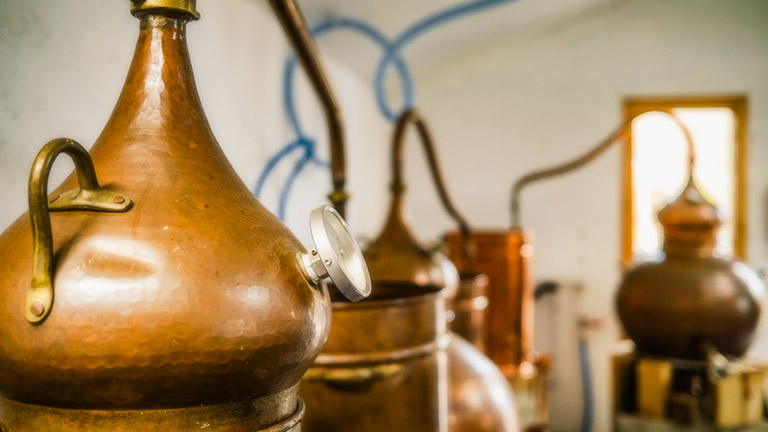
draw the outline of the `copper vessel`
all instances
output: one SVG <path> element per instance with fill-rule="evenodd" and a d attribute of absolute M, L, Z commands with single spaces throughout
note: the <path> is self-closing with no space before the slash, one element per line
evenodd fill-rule
<path fill-rule="evenodd" d="M 533 304 L 532 265 L 534 250 L 527 232 L 517 229 L 507 231 L 474 231 L 471 236 L 471 246 L 475 254 L 468 258 L 463 252 L 462 237 L 460 233 L 449 233 L 448 238 L 450 256 L 460 272 L 470 269 L 488 275 L 488 295 L 487 324 L 485 336 L 486 353 L 501 369 L 507 377 L 515 376 L 521 364 L 532 359 Z"/>
<path fill-rule="evenodd" d="M 448 400 L 447 385 L 447 359 L 445 350 L 449 340 L 444 318 L 444 300 L 438 292 L 408 296 L 393 296 L 388 299 L 379 294 L 377 300 L 354 303 L 333 302 L 333 325 L 325 348 L 303 378 L 300 393 L 309 408 L 302 426 L 307 431 L 447 431 Z M 374 283 L 374 291 L 378 293 L 380 286 Z"/>
<path fill-rule="evenodd" d="M 510 390 L 505 377 L 494 363 L 468 342 L 454 335 L 448 348 L 450 387 L 451 396 L 449 411 L 449 430 L 456 432 L 520 431 L 518 415 L 517 411 L 512 407 L 516 406 L 512 391 Z"/>
<path fill-rule="evenodd" d="M 132 2 L 132 11 L 140 22 L 138 42 L 125 85 L 110 120 L 89 153 L 69 139 L 52 140 L 38 155 L 30 179 L 30 212 L 20 217 L 0 237 L 0 427 L 4 431 L 124 431 L 147 430 L 176 431 L 205 428 L 214 431 L 299 431 L 304 409 L 298 394 L 298 381 L 322 348 L 330 327 L 329 291 L 301 261 L 307 252 L 290 231 L 255 199 L 231 167 L 212 134 L 197 94 L 186 46 L 186 23 L 198 17 L 194 1 L 147 0 Z M 76 172 L 48 195 L 48 171 L 59 153 L 68 153 L 75 162 Z"/>
<path fill-rule="evenodd" d="M 626 273 L 620 286 L 617 298 L 618 314 L 626 332 L 635 343 L 639 352 L 653 355 L 702 360 L 715 353 L 738 357 L 743 355 L 751 344 L 765 298 L 765 287 L 757 275 L 748 267 L 740 262 L 716 257 L 714 251 L 717 230 L 721 223 L 720 215 L 715 206 L 706 199 L 691 176 L 688 184 L 679 196 L 659 212 L 659 220 L 663 226 L 665 239 L 661 257 L 657 260 L 641 264 Z"/>
<path fill-rule="evenodd" d="M 512 391 L 497 368 L 470 344 L 446 331 L 445 302 L 455 292 L 459 279 L 455 268 L 446 257 L 427 250 L 416 240 L 404 221 L 403 199 L 405 188 L 402 173 L 405 129 L 411 124 L 416 126 L 440 195 L 452 215 L 466 225 L 449 200 L 440 175 L 431 138 L 424 119 L 415 111 L 407 111 L 400 118 L 395 129 L 392 164 L 392 204 L 388 218 L 379 236 L 365 251 L 374 286 L 373 295 L 358 304 L 334 302 L 333 310 L 334 322 L 327 346 L 302 381 L 301 395 L 309 408 L 304 427 L 309 431 L 467 431 L 519 431 Z"/>

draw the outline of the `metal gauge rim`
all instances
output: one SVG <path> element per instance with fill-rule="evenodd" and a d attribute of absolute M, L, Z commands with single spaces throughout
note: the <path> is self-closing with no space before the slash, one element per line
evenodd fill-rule
<path fill-rule="evenodd" d="M 310 232 L 317 251 L 329 276 L 333 283 L 345 297 L 351 301 L 358 301 L 369 296 L 371 292 L 371 282 L 370 275 L 361 250 L 340 214 L 330 206 L 324 205 L 313 210 L 310 215 Z M 332 239 L 336 239 L 336 246 Z"/>

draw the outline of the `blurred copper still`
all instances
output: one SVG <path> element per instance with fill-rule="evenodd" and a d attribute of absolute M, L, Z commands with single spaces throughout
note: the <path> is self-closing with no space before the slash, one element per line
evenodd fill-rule
<path fill-rule="evenodd" d="M 419 244 L 404 221 L 403 202 L 405 187 L 402 174 L 403 147 L 406 127 L 412 123 L 416 127 L 426 152 L 429 165 L 441 196 L 447 198 L 439 173 L 431 137 L 423 119 L 416 111 L 407 111 L 400 118 L 396 127 L 393 149 L 392 207 L 380 236 L 364 251 L 374 285 L 373 296 L 357 304 L 333 302 L 334 321 L 326 348 L 303 379 L 301 394 L 308 407 L 304 428 L 308 431 L 446 431 L 465 432 L 498 431 L 511 432 L 519 430 L 513 394 L 503 376 L 496 367 L 470 344 L 446 330 L 445 301 L 456 292 L 458 273 L 448 259 L 427 250 Z M 451 204 L 449 212 L 458 215 Z"/>
<path fill-rule="evenodd" d="M 299 379 L 321 350 L 329 332 L 331 304 L 321 271 L 337 269 L 306 250 L 287 228 L 255 199 L 232 168 L 212 134 L 197 94 L 186 44 L 186 23 L 199 17 L 193 1 L 139 0 L 132 2 L 132 12 L 140 21 L 138 42 L 125 85 L 111 118 L 89 153 L 71 139 L 57 139 L 44 146 L 34 163 L 29 186 L 30 210 L 0 235 L 0 404 L 0 431 L 185 431 L 203 428 L 212 431 L 299 431 L 305 407 L 298 395 Z M 46 181 L 55 158 L 63 152 L 74 159 L 76 171 L 49 195 Z M 301 32 L 292 0 L 272 1 L 276 12 L 287 28 Z M 327 207 L 320 221 L 335 213 Z M 334 219 L 334 228 L 345 227 L 340 219 Z M 318 61 L 309 54 L 302 61 Z"/>
<path fill-rule="evenodd" d="M 722 222 L 718 209 L 704 196 L 690 171 L 688 183 L 679 196 L 660 211 L 658 217 L 664 229 L 663 253 L 655 260 L 639 264 L 624 275 L 616 299 L 619 318 L 628 335 L 635 343 L 635 351 L 614 357 L 615 412 L 617 424 L 628 421 L 626 416 L 671 420 L 680 425 L 703 424 L 719 429 L 750 427 L 765 423 L 763 383 L 768 369 L 767 364 L 742 358 L 751 344 L 766 298 L 765 286 L 754 271 L 741 262 L 715 256 L 716 234 Z"/>
<path fill-rule="evenodd" d="M 716 233 L 722 222 L 717 208 L 702 194 L 691 175 L 687 185 L 679 196 L 659 212 L 659 220 L 664 228 L 664 253 L 659 259 L 638 265 L 625 274 L 617 295 L 617 305 L 619 317 L 625 329 L 640 353 L 675 358 L 705 360 L 714 354 L 735 358 L 743 356 L 751 344 L 766 297 L 765 287 L 755 272 L 742 263 L 714 256 Z"/>

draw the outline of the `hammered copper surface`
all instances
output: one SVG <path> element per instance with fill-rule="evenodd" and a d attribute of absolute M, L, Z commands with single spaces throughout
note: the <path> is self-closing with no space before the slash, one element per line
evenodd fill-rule
<path fill-rule="evenodd" d="M 659 212 L 659 218 L 665 229 L 664 253 L 658 260 L 641 264 L 625 274 L 618 293 L 617 302 L 619 317 L 627 333 L 635 343 L 638 351 L 649 354 L 684 358 L 705 359 L 714 350 L 725 355 L 742 356 L 751 344 L 765 298 L 765 287 L 757 275 L 746 264 L 716 257 L 713 253 L 716 233 L 721 221 L 716 208 L 704 198 L 692 178 L 681 195 Z"/>
<path fill-rule="evenodd" d="M 384 300 L 365 300 L 358 303 L 333 303 L 333 323 L 326 347 L 302 380 L 300 393 L 307 406 L 307 413 L 302 424 L 305 431 L 313 432 L 376 431 L 406 432 L 447 431 L 448 410 L 446 347 L 448 341 L 444 312 L 444 298 L 438 292 Z"/>
<path fill-rule="evenodd" d="M 297 396 L 298 384 L 287 390 L 264 397 L 232 403 L 169 409 L 156 409 L 84 410 L 49 407 L 38 405 L 25 404 L 0 397 L 0 426 L 0 430 L 11 432 L 107 432 L 180 431 L 203 430 L 207 432 L 299 432 L 301 420 L 304 414 L 304 404 Z"/>
<path fill-rule="evenodd" d="M 485 353 L 488 299 L 488 277 L 483 274 L 460 274 L 460 283 L 455 296 L 448 303 L 449 328 L 453 333 L 457 334 L 469 342 L 482 352 Z"/>
<path fill-rule="evenodd" d="M 26 321 L 22 307 L 31 276 L 32 243 L 28 214 L 21 217 L 0 236 L 0 380 L 0 395 L 6 399 L 31 404 L 83 409 L 168 408 L 236 402 L 286 391 L 294 386 L 322 348 L 329 328 L 330 308 L 326 289 L 309 285 L 295 258 L 304 248 L 279 220 L 257 202 L 226 160 L 209 127 L 196 92 L 186 46 L 185 20 L 156 13 L 142 14 L 136 51 L 122 94 L 104 131 L 90 151 L 102 186 L 134 198 L 135 206 L 127 213 L 111 214 L 77 211 L 51 214 L 55 256 L 55 300 L 49 318 L 39 326 Z M 288 417 L 297 407 L 293 396 L 270 416 Z M 60 194 L 78 186 L 72 176 L 51 194 Z"/>
<path fill-rule="evenodd" d="M 500 371 L 492 362 L 468 342 L 459 337 L 453 336 L 447 349 L 449 369 L 450 400 L 449 405 L 449 431 L 454 432 L 520 432 L 520 428 L 513 391 Z"/>
<path fill-rule="evenodd" d="M 475 254 L 470 264 L 464 257 L 462 239 L 459 233 L 448 234 L 449 255 L 461 273 L 471 266 L 475 271 L 487 275 L 489 284 L 488 295 L 488 320 L 486 338 L 486 354 L 499 366 L 506 376 L 514 376 L 520 363 L 530 358 L 532 348 L 533 314 L 533 290 L 531 276 L 531 268 L 533 257 L 533 247 L 526 232 L 522 230 L 510 231 L 474 231 L 471 240 Z"/>

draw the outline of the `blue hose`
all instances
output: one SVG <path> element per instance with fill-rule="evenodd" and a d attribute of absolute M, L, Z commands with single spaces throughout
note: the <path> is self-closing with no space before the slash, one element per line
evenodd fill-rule
<path fill-rule="evenodd" d="M 477 0 L 458 5 L 433 14 L 417 22 L 403 32 L 395 41 L 379 62 L 375 73 L 375 90 L 377 103 L 384 116 L 392 122 L 396 122 L 397 115 L 391 112 L 386 104 L 386 95 L 385 80 L 388 69 L 394 59 L 399 57 L 403 48 L 414 39 L 423 33 L 447 22 L 465 15 L 481 11 L 490 7 L 509 2 L 515 0 Z"/>
<path fill-rule="evenodd" d="M 583 405 L 583 411 L 580 429 L 580 432 L 590 432 L 592 429 L 594 412 L 593 387 L 592 377 L 590 365 L 588 344 L 582 336 L 579 341 L 578 348 L 582 383 Z"/>
<path fill-rule="evenodd" d="M 281 149 L 267 161 L 265 167 L 260 175 L 254 190 L 254 194 L 256 197 L 260 197 L 263 186 L 268 176 L 276 166 L 279 161 L 290 153 L 295 149 L 302 145 L 301 140 L 296 140 Z"/>
<path fill-rule="evenodd" d="M 292 55 L 286 60 L 283 71 L 283 102 L 285 113 L 289 124 L 298 138 L 279 151 L 268 160 L 258 180 L 253 194 L 259 198 L 266 179 L 273 170 L 278 162 L 297 148 L 304 147 L 307 153 L 296 163 L 281 192 L 278 213 L 279 219 L 284 220 L 288 197 L 293 184 L 303 168 L 310 162 L 320 166 L 327 167 L 328 163 L 317 158 L 315 151 L 315 141 L 305 135 L 300 122 L 295 105 L 293 78 L 297 64 L 296 56 Z M 329 18 L 317 24 L 312 30 L 313 36 L 318 37 L 334 29 L 340 28 L 352 30 L 364 35 L 382 47 L 386 51 L 390 49 L 391 45 L 384 35 L 373 27 L 362 21 L 348 18 Z M 401 82 L 404 104 L 406 108 L 413 106 L 413 79 L 405 63 L 399 56 L 395 56 L 393 60 L 397 69 Z"/>
<path fill-rule="evenodd" d="M 303 168 L 312 159 L 311 148 L 313 147 L 307 147 L 307 151 L 303 157 L 297 161 L 284 186 L 280 196 L 278 213 L 281 220 L 284 220 L 288 198 L 291 189 L 293 184 Z"/>
<path fill-rule="evenodd" d="M 384 54 L 377 67 L 374 82 L 376 102 L 381 114 L 391 123 L 396 122 L 398 115 L 391 108 L 387 99 L 384 83 L 389 66 L 395 65 L 401 85 L 403 104 L 402 110 L 411 109 L 414 105 L 414 89 L 412 76 L 401 55 L 402 49 L 416 37 L 434 27 L 467 14 L 477 12 L 487 8 L 514 0 L 474 0 L 431 15 L 419 21 L 404 31 L 394 42 L 390 42 L 381 32 L 363 21 L 349 18 L 331 17 L 317 24 L 311 31 L 315 38 L 335 29 L 345 29 L 358 32 L 377 44 L 384 50 Z M 284 221 L 286 205 L 291 188 L 302 169 L 310 162 L 318 166 L 329 167 L 328 163 L 318 158 L 315 153 L 315 141 L 304 133 L 300 123 L 294 101 L 293 77 L 297 62 L 295 56 L 291 55 L 286 61 L 283 71 L 283 100 L 286 117 L 297 138 L 270 158 L 258 179 L 254 194 L 259 197 L 265 181 L 278 162 L 296 149 L 304 147 L 306 152 L 296 163 L 281 192 L 278 216 Z"/>
<path fill-rule="evenodd" d="M 363 21 L 350 18 L 330 17 L 320 22 L 312 28 L 313 37 L 319 37 L 333 30 L 344 29 L 359 33 L 380 46 L 385 53 L 392 53 L 390 61 L 395 65 L 401 85 L 402 96 L 404 105 L 403 110 L 412 108 L 414 103 L 414 87 L 411 73 L 401 56 L 396 52 L 392 52 L 393 45 L 380 31 Z M 283 78 L 283 104 L 290 124 L 299 137 L 304 135 L 299 122 L 294 103 L 293 82 L 293 75 L 297 61 L 295 56 L 291 55 L 286 62 Z M 398 119 L 385 100 L 378 105 L 385 108 L 380 109 L 383 116 L 392 123 Z"/>

